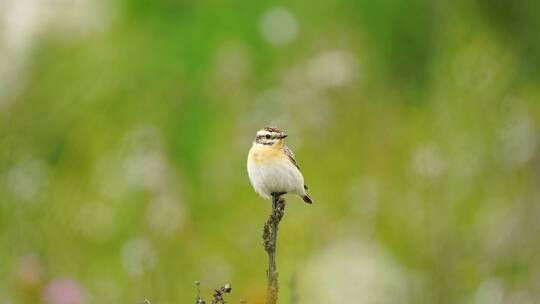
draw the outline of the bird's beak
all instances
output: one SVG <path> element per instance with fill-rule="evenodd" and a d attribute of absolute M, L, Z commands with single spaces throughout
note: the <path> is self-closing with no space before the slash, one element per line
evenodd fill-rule
<path fill-rule="evenodd" d="M 279 138 L 282 139 L 287 137 L 288 135 L 282 132 L 283 133 L 281 133 Z"/>

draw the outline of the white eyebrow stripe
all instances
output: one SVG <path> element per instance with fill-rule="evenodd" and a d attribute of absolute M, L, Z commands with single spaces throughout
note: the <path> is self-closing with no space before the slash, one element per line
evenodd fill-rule
<path fill-rule="evenodd" d="M 269 132 L 265 130 L 262 130 L 257 132 L 257 136 L 260 136 L 271 135 L 271 132 Z"/>

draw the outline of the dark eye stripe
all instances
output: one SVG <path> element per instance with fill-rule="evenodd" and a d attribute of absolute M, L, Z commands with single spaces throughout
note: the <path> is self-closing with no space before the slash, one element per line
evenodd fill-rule
<path fill-rule="evenodd" d="M 275 134 L 259 134 L 261 135 L 256 135 L 256 141 L 263 144 L 268 145 L 272 144 L 271 142 L 267 143 L 268 142 L 261 142 L 265 139 L 268 140 L 272 140 L 277 138 L 277 135 Z M 270 137 L 267 137 L 268 136 Z"/>
<path fill-rule="evenodd" d="M 261 135 L 256 135 L 257 140 L 258 139 L 265 138 L 270 139 L 274 139 L 278 137 L 278 135 L 276 134 L 259 134 Z"/>

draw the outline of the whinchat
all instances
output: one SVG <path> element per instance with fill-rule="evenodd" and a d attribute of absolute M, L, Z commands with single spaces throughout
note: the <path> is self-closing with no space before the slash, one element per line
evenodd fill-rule
<path fill-rule="evenodd" d="M 280 195 L 288 193 L 296 194 L 302 198 L 304 202 L 311 204 L 312 201 L 306 192 L 307 188 L 293 153 L 284 143 L 284 139 L 288 135 L 274 127 L 265 127 L 257 132 L 255 139 L 248 155 L 247 165 L 247 169 L 250 181 L 255 191 L 261 196 L 266 199 L 270 199 L 273 195 Z"/>

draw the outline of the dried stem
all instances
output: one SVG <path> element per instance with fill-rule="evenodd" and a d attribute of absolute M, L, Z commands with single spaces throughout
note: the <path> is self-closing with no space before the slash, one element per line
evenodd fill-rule
<path fill-rule="evenodd" d="M 224 286 L 214 290 L 213 298 L 211 303 L 214 304 L 225 304 L 226 302 L 224 298 L 224 295 L 230 293 L 232 289 L 231 285 L 229 284 L 225 284 Z M 206 301 L 201 298 L 200 293 L 200 283 L 199 281 L 195 281 L 195 285 L 197 286 L 197 296 L 195 304 L 206 304 Z"/>
<path fill-rule="evenodd" d="M 272 211 L 264 226 L 263 233 L 263 244 L 268 256 L 267 283 L 267 297 L 266 304 L 276 304 L 278 296 L 278 274 L 276 266 L 276 251 L 278 227 L 281 220 L 284 214 L 285 206 L 285 200 L 281 197 L 284 193 L 272 193 Z"/>
<path fill-rule="evenodd" d="M 213 297 L 212 304 L 224 304 L 226 303 L 223 297 L 225 293 L 230 293 L 232 289 L 230 285 L 228 284 L 227 284 L 222 287 L 218 289 L 215 290 Z"/>

